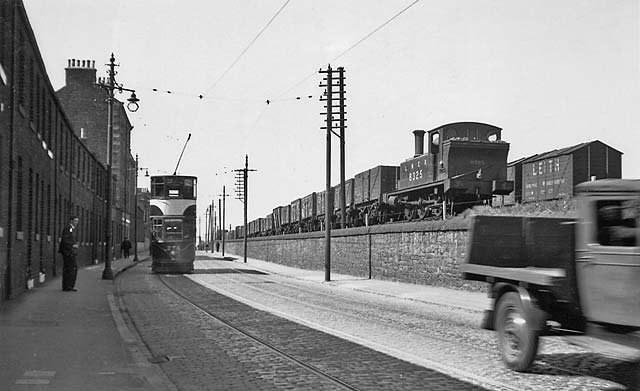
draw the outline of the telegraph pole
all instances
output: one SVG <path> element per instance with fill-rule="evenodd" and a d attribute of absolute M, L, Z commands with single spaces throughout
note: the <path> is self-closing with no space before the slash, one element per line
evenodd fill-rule
<path fill-rule="evenodd" d="M 244 233 L 243 237 L 244 259 L 244 263 L 248 262 L 247 261 L 247 222 L 248 200 L 248 171 L 257 171 L 254 169 L 248 169 L 248 155 L 245 155 L 245 167 L 242 169 L 237 169 L 233 171 L 236 172 L 236 198 L 243 202 L 244 206 L 244 222 L 243 227 Z"/>
<path fill-rule="evenodd" d="M 215 244 L 216 240 L 216 227 L 215 208 L 215 204 L 213 199 L 210 206 L 212 213 L 212 214 L 210 222 L 211 228 L 210 232 L 211 244 L 211 253 L 215 252 L 214 251 Z"/>
<path fill-rule="evenodd" d="M 210 229 L 210 219 L 212 218 L 211 214 L 211 210 L 210 205 L 205 212 L 205 234 L 204 239 L 205 237 L 205 243 L 204 247 L 206 248 L 207 244 L 210 244 L 209 237 L 210 239 L 209 233 L 210 235 L 209 227 Z M 199 228 L 199 232 L 201 232 L 200 227 Z"/>
<path fill-rule="evenodd" d="M 340 173 L 341 191 L 340 195 L 341 217 L 341 228 L 346 228 L 346 199 L 345 192 L 346 194 L 345 181 L 345 135 L 344 135 L 346 126 L 345 124 L 346 120 L 345 115 L 345 97 L 344 68 L 339 66 L 338 71 L 338 90 L 339 98 L 338 111 L 340 149 Z"/>
<path fill-rule="evenodd" d="M 222 233 L 221 231 L 222 239 L 222 255 L 224 258 L 225 252 L 225 227 L 226 204 L 225 206 L 227 196 L 225 186 L 223 186 L 222 201 L 222 212 L 221 210 L 222 215 L 221 219 L 222 219 L 221 225 Z"/>
<path fill-rule="evenodd" d="M 341 180 L 340 193 L 341 227 L 346 228 L 345 193 L 344 170 L 344 132 L 346 117 L 345 119 L 344 100 L 344 70 L 341 66 L 337 70 L 333 70 L 329 64 L 327 71 L 320 70 L 319 73 L 327 75 L 319 85 L 326 88 L 320 100 L 326 102 L 326 111 L 320 115 L 326 115 L 325 126 L 320 129 L 327 129 L 326 138 L 326 181 L 325 204 L 325 282 L 330 281 L 331 259 L 331 248 L 330 244 L 331 238 L 331 188 L 331 133 L 340 138 L 341 154 Z M 341 130 L 339 135 L 334 132 L 334 122 L 339 122 L 337 127 Z M 334 94 L 338 94 L 338 105 L 334 104 L 335 98 Z M 334 108 L 338 108 L 338 110 L 334 112 Z M 334 113 L 338 117 L 334 119 Z"/>

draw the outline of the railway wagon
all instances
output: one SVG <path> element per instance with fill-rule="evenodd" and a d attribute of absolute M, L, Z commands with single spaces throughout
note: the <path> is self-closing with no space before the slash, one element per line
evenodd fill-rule
<path fill-rule="evenodd" d="M 326 194 L 326 190 L 316 193 L 316 215 L 317 219 L 313 230 L 324 230 L 326 207 L 326 202 L 327 198 Z M 331 221 L 333 221 L 333 204 L 332 204 L 334 197 L 332 188 L 329 193 L 329 197 L 330 205 L 329 210 L 331 214 Z"/>
<path fill-rule="evenodd" d="M 284 205 L 286 206 L 281 206 L 274 208 L 272 212 L 274 224 L 274 234 L 281 234 L 286 233 L 288 229 L 290 224 L 291 216 L 291 205 Z"/>
<path fill-rule="evenodd" d="M 349 179 L 345 180 L 345 207 L 347 215 L 347 225 L 352 226 L 352 219 L 350 215 L 352 212 L 352 207 L 354 204 L 354 177 Z M 336 223 L 340 221 L 341 212 L 340 195 L 342 184 L 338 184 L 333 187 L 334 199 L 333 204 L 334 210 L 334 214 Z"/>
<path fill-rule="evenodd" d="M 391 217 L 381 215 L 386 209 L 383 207 L 386 194 L 395 191 L 397 187 L 397 180 L 399 176 L 399 166 L 377 166 L 357 174 L 354 178 L 354 188 L 353 192 L 355 213 L 353 213 L 355 226 L 374 224 L 387 220 Z"/>
<path fill-rule="evenodd" d="M 151 223 L 151 236 L 150 251 L 152 259 L 152 271 L 160 273 L 191 273 L 193 269 L 193 263 L 195 259 L 196 237 L 196 212 L 197 178 L 193 176 L 164 175 L 151 177 L 150 217 Z"/>
<path fill-rule="evenodd" d="M 301 232 L 301 226 L 300 228 L 302 205 L 301 206 L 302 198 L 298 198 L 290 203 L 290 222 L 288 232 L 291 233 L 296 233 Z"/>
<path fill-rule="evenodd" d="M 301 199 L 301 216 L 300 225 L 302 232 L 306 232 L 313 231 L 316 225 L 317 219 L 317 194 L 318 193 L 314 192 L 306 196 Z"/>
<path fill-rule="evenodd" d="M 266 216 L 263 229 L 263 234 L 268 235 L 274 234 L 273 233 L 274 226 L 273 219 L 273 213 L 271 213 Z"/>
<path fill-rule="evenodd" d="M 234 230 L 235 234 L 235 239 L 244 238 L 244 226 L 236 226 Z"/>
<path fill-rule="evenodd" d="M 419 219 L 432 216 L 438 217 L 445 213 L 457 213 L 472 206 L 488 202 L 495 195 L 505 195 L 513 191 L 513 181 L 507 180 L 506 168 L 509 144 L 501 140 L 501 128 L 487 124 L 475 122 L 458 122 L 441 126 L 426 132 L 422 130 L 414 130 L 415 142 L 415 156 L 401 163 L 396 191 L 390 193 L 387 201 L 389 205 L 402 211 L 406 220 Z M 427 133 L 427 154 L 424 153 L 424 134 Z"/>
<path fill-rule="evenodd" d="M 260 235 L 261 230 L 260 223 L 261 223 L 260 219 L 256 219 L 251 221 L 248 223 L 248 230 L 247 237 L 255 237 Z"/>

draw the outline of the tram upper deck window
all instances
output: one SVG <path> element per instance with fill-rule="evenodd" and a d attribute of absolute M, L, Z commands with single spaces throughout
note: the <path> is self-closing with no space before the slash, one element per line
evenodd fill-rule
<path fill-rule="evenodd" d="M 183 198 L 192 199 L 196 198 L 196 178 L 174 177 L 155 177 L 152 182 L 152 196 L 156 197 L 173 198 Z"/>
<path fill-rule="evenodd" d="M 151 196 L 154 197 L 163 197 L 165 193 L 164 188 L 164 177 L 155 177 L 151 178 Z"/>

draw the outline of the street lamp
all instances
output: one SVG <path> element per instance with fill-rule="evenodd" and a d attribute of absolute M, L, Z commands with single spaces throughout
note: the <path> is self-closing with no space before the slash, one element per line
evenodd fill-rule
<path fill-rule="evenodd" d="M 128 100 L 127 109 L 133 112 L 137 111 L 139 107 L 138 103 L 139 99 L 135 95 L 135 90 L 125 88 L 121 85 L 118 85 L 115 80 L 115 60 L 113 52 L 110 59 L 108 74 L 109 78 L 107 84 L 98 82 L 98 86 L 107 90 L 108 94 L 107 103 L 108 110 L 107 143 L 107 163 L 106 200 L 105 235 L 106 239 L 105 260 L 105 264 L 102 276 L 102 279 L 113 280 L 113 272 L 111 268 L 112 246 L 112 177 L 112 155 L 113 133 L 113 111 L 114 93 L 117 89 L 121 94 L 123 91 L 132 92 L 131 96 Z"/>
<path fill-rule="evenodd" d="M 136 168 L 135 166 L 136 173 L 134 195 L 134 237 L 133 235 L 134 243 L 134 255 L 133 262 L 139 262 L 138 255 L 138 241 L 137 236 L 138 230 L 137 226 L 138 220 L 138 185 L 137 187 L 138 179 L 138 172 L 145 169 L 145 177 L 149 177 L 148 168 L 139 167 L 139 163 L 138 154 L 136 154 Z"/>

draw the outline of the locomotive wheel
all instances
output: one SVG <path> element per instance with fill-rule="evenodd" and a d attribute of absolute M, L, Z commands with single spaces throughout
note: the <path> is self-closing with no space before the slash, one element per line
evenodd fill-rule
<path fill-rule="evenodd" d="M 414 216 L 415 215 L 414 210 L 407 208 L 405 209 L 404 210 L 404 216 L 405 220 L 409 221 L 413 220 Z"/>
<path fill-rule="evenodd" d="M 441 205 L 438 205 L 431 208 L 430 209 L 430 215 L 437 218 L 441 217 L 443 213 Z"/>
<path fill-rule="evenodd" d="M 529 324 L 520 296 L 514 292 L 506 292 L 499 300 L 497 304 L 496 317 L 496 329 L 498 333 L 498 343 L 502 358 L 506 366 L 510 369 L 520 372 L 525 371 L 531 364 L 534 360 L 537 353 L 539 338 L 539 333 L 532 324 Z"/>

